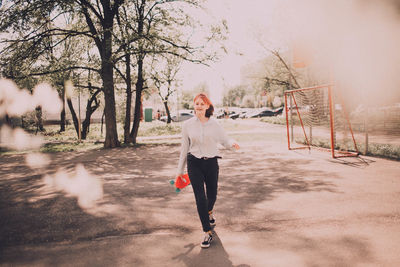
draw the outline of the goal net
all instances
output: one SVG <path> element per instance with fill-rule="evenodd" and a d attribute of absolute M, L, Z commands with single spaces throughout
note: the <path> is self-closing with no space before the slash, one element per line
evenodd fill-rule
<path fill-rule="evenodd" d="M 285 106 L 288 146 L 289 150 L 296 149 L 309 149 L 315 147 L 331 150 L 332 158 L 354 156 L 358 156 L 359 154 L 355 137 L 353 132 L 348 114 L 340 96 L 331 85 L 318 86 L 286 91 L 284 95 L 285 97 Z"/>

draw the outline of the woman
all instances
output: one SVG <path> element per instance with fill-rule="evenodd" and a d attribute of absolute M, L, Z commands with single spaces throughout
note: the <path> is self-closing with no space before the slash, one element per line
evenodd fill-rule
<path fill-rule="evenodd" d="M 213 113 L 214 109 L 213 105 L 205 94 L 198 94 L 194 99 L 194 104 L 195 116 L 189 120 L 185 121 L 182 127 L 182 140 L 180 157 L 178 167 L 178 176 L 183 175 L 186 161 L 187 163 L 187 169 L 195 197 L 198 212 L 205 236 L 204 240 L 201 244 L 201 248 L 208 248 L 212 240 L 212 234 L 211 227 L 216 225 L 215 219 L 212 212 L 216 200 L 217 194 L 218 178 L 219 168 L 217 159 L 219 159 L 217 145 L 219 143 L 228 148 L 233 147 L 239 150 L 239 145 L 228 138 L 225 132 L 215 119 L 210 117 Z"/>

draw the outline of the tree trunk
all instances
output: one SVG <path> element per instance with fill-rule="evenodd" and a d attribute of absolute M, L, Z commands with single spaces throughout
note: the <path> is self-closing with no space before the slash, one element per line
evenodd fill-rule
<path fill-rule="evenodd" d="M 143 74 L 143 63 L 145 56 L 141 42 L 139 42 L 139 49 L 138 47 L 139 52 L 137 58 L 137 80 L 135 88 L 136 89 L 136 93 L 134 119 L 131 131 L 129 137 L 129 141 L 136 145 L 136 139 L 142 114 L 142 92 L 144 83 Z M 139 8 L 139 12 L 137 20 L 138 24 L 137 31 L 137 36 L 142 37 L 144 30 L 144 11 L 145 1 L 142 1 Z"/>
<path fill-rule="evenodd" d="M 139 56 L 138 63 L 137 61 L 138 70 L 138 74 L 136 86 L 136 91 L 135 108 L 134 119 L 132 129 L 130 135 L 130 141 L 134 144 L 136 144 L 136 139 L 138 132 L 141 116 L 142 116 L 141 112 L 142 108 L 142 103 L 141 99 L 144 81 L 143 78 L 143 56 Z"/>
<path fill-rule="evenodd" d="M 60 132 L 64 132 L 65 130 L 66 121 L 65 106 L 65 88 L 63 85 L 62 87 L 60 96 L 62 101 L 62 110 L 60 114 Z"/>
<path fill-rule="evenodd" d="M 97 109 L 100 105 L 100 104 L 97 100 L 97 96 L 101 91 L 100 89 L 96 91 L 87 102 L 85 119 L 82 124 L 81 139 L 85 140 L 89 131 L 91 116 Z M 91 88 L 91 83 L 89 83 L 89 88 Z M 94 101 L 96 105 L 92 106 L 92 105 Z"/>
<path fill-rule="evenodd" d="M 101 75 L 103 82 L 104 93 L 105 103 L 105 114 L 106 134 L 104 144 L 104 148 L 110 148 L 119 147 L 120 145 L 118 138 L 116 120 L 115 98 L 114 91 L 113 69 L 112 56 L 112 31 L 113 21 L 105 15 L 107 18 L 104 22 L 104 39 L 102 42 L 103 53 L 102 54 L 102 62 Z"/>
<path fill-rule="evenodd" d="M 5 120 L 6 124 L 12 127 L 12 124 L 11 119 L 8 114 L 5 114 Z"/>
<path fill-rule="evenodd" d="M 25 117 L 23 114 L 21 117 L 21 128 L 25 129 L 26 125 L 25 124 Z M 0 126 L 1 124 L 1 117 L 0 119 Z"/>
<path fill-rule="evenodd" d="M 84 121 L 83 120 L 82 124 L 81 139 L 84 140 L 86 140 L 87 135 L 89 131 L 90 121 L 90 116 L 92 115 L 88 115 L 88 110 L 86 113 L 86 117 Z"/>
<path fill-rule="evenodd" d="M 37 126 L 36 130 L 36 134 L 39 131 L 43 132 L 44 130 L 45 132 L 43 125 L 42 113 L 42 109 L 41 106 L 37 106 L 39 107 L 36 107 L 35 112 L 36 110 L 36 128 Z"/>
<path fill-rule="evenodd" d="M 78 139 L 79 137 L 79 122 L 75 111 L 73 106 L 72 101 L 69 97 L 67 100 L 67 103 L 70 110 L 72 116 L 73 122 L 77 135 Z"/>
<path fill-rule="evenodd" d="M 124 135 L 124 143 L 130 143 L 130 137 L 129 137 L 131 118 L 131 110 L 132 94 L 131 77 L 130 56 L 128 53 L 125 57 L 126 59 L 126 107 L 125 114 Z"/>
<path fill-rule="evenodd" d="M 103 136 L 104 121 L 105 113 L 103 108 L 103 111 L 101 119 L 101 136 Z"/>
<path fill-rule="evenodd" d="M 170 111 L 168 106 L 168 102 L 167 98 L 163 101 L 167 115 L 167 124 L 171 123 L 172 119 L 171 118 Z"/>

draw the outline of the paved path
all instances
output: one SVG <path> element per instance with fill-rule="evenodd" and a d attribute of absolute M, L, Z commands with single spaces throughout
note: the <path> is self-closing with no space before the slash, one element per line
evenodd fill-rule
<path fill-rule="evenodd" d="M 178 194 L 167 184 L 176 167 L 179 145 L 149 145 L 132 148 L 51 154 L 51 165 L 45 170 L 32 170 L 25 166 L 23 155 L 0 156 L 0 266 L 230 266 L 400 266 L 400 162 L 374 158 L 332 160 L 328 153 L 317 151 L 287 151 L 285 142 L 269 141 L 267 137 L 264 142 L 244 142 L 238 152 L 223 151 L 223 158 L 220 162 L 220 180 L 219 195 L 215 210 L 217 218 L 216 239 L 209 249 L 203 250 L 199 247 L 202 236 L 191 187 Z M 76 199 L 61 192 L 44 191 L 42 180 L 43 174 L 51 174 L 60 168 L 69 170 L 81 162 L 88 171 L 103 180 L 104 196 L 95 208 L 83 209 L 78 206 Z"/>

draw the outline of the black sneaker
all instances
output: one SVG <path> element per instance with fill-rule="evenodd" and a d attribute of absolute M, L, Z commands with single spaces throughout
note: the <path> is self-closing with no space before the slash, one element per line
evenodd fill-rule
<path fill-rule="evenodd" d="M 212 215 L 214 214 L 210 214 L 209 217 L 210 226 L 215 227 L 216 225 L 216 220 L 214 216 Z"/>
<path fill-rule="evenodd" d="M 204 239 L 204 240 L 201 244 L 201 248 L 209 248 L 213 238 L 211 234 L 207 233 L 206 232 Z"/>

